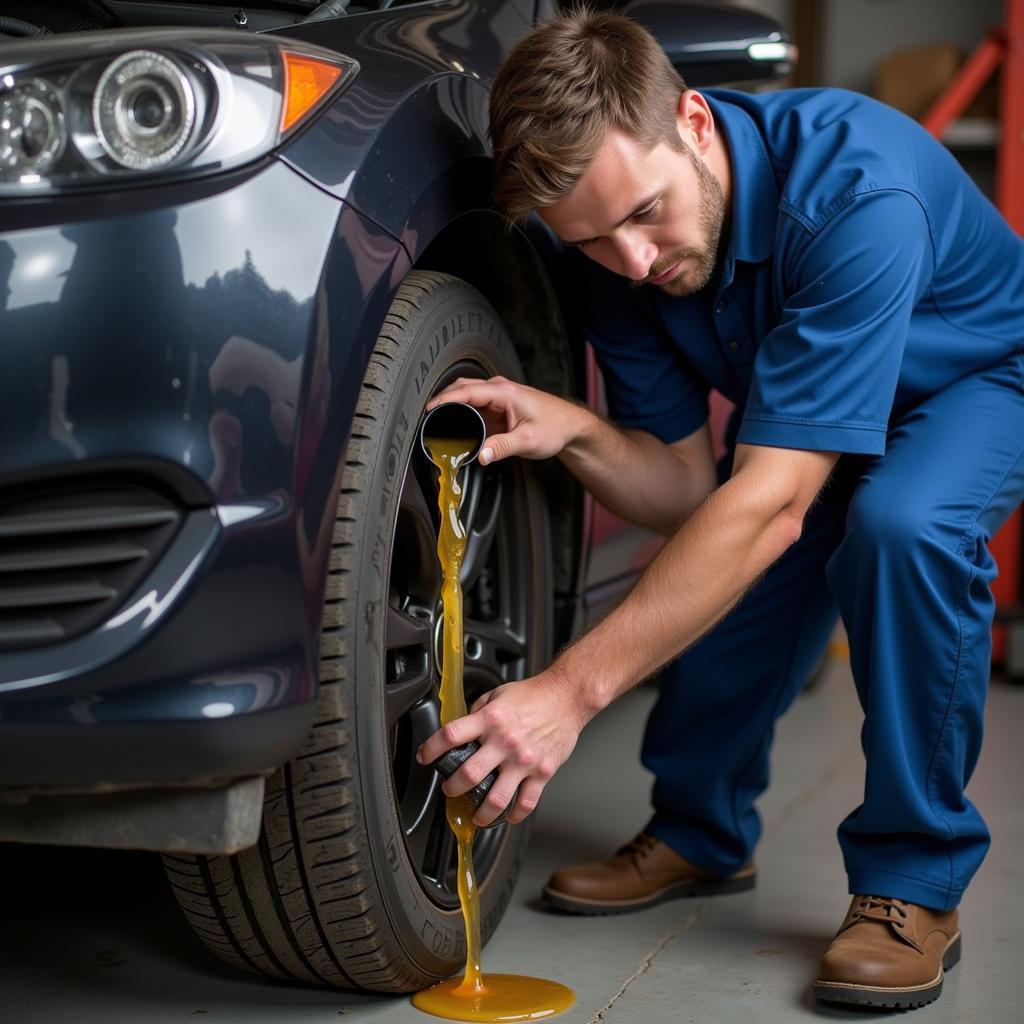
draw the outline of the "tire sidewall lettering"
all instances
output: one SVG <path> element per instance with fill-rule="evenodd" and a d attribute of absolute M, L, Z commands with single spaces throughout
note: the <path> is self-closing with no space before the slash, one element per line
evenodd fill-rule
<path fill-rule="evenodd" d="M 432 373 L 441 354 L 447 351 L 453 342 L 467 335 L 494 341 L 504 333 L 492 317 L 483 311 L 455 312 L 434 330 L 424 353 L 419 358 L 415 380 L 416 397 L 424 397 L 432 391 L 429 385 L 432 379 L 436 379 L 436 375 Z"/>

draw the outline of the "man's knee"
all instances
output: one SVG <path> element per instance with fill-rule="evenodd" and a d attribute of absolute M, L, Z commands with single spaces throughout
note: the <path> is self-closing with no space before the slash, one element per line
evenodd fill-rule
<path fill-rule="evenodd" d="M 883 555 L 889 558 L 915 555 L 927 544 L 942 544 L 945 531 L 936 514 L 936 510 L 926 501 L 895 495 L 881 488 L 869 487 L 865 488 L 853 498 L 849 507 L 846 532 L 841 547 L 854 550 L 860 558 Z"/>

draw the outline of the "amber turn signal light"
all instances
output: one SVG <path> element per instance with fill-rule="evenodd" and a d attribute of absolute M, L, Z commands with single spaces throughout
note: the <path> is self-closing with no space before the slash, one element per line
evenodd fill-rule
<path fill-rule="evenodd" d="M 285 132 L 303 118 L 327 94 L 343 73 L 343 68 L 330 62 L 283 50 L 282 55 L 285 73 L 284 101 L 281 120 L 281 132 Z"/>

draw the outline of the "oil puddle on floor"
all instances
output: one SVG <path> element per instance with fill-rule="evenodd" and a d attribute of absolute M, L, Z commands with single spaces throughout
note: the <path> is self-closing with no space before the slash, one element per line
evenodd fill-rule
<path fill-rule="evenodd" d="M 476 829 L 471 820 L 475 809 L 466 796 L 447 799 L 447 820 L 458 841 L 458 887 L 466 931 L 467 958 L 464 976 L 452 978 L 412 996 L 413 1005 L 427 1013 L 449 1020 L 491 1022 L 533 1021 L 549 1018 L 570 1008 L 576 1000 L 573 991 L 562 985 L 548 980 L 505 974 L 483 974 L 481 964 L 481 939 L 478 895 L 471 850 Z M 441 525 L 437 548 L 442 570 L 442 594 L 444 623 L 441 692 L 441 725 L 467 714 L 463 685 L 463 637 L 462 594 L 459 578 L 466 545 L 465 531 L 458 518 L 461 490 L 458 474 L 477 446 L 473 439 L 428 437 L 423 441 L 440 474 L 439 504 Z"/>

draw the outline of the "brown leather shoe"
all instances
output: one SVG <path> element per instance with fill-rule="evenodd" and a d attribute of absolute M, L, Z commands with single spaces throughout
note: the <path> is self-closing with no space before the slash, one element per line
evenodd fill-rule
<path fill-rule="evenodd" d="M 723 878 L 710 874 L 682 858 L 663 842 L 645 833 L 641 833 L 608 860 L 564 867 L 554 874 L 543 891 L 543 899 L 550 906 L 573 913 L 593 915 L 621 913 L 643 909 L 672 898 L 724 894 L 752 889 L 756 879 L 754 866 L 750 864 L 731 876 Z"/>
<path fill-rule="evenodd" d="M 858 895 L 853 898 L 848 914 L 823 959 L 813 992 L 819 1000 L 893 1008 L 914 1008 L 933 1002 L 941 993 L 944 973 L 960 959 L 961 943 L 957 911 L 941 912 L 896 899 Z"/>

